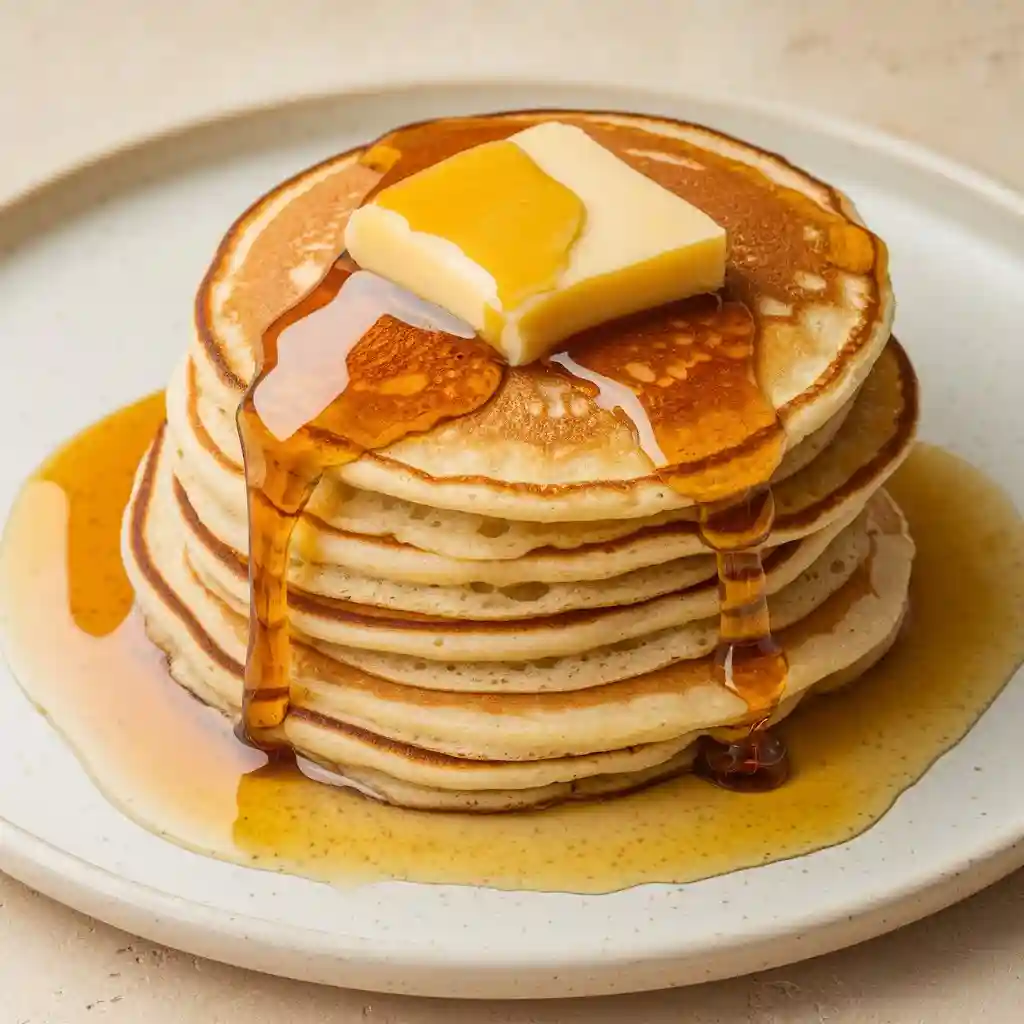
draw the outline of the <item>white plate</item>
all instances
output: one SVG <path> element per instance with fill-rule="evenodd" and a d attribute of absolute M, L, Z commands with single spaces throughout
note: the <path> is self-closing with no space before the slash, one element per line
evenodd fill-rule
<path fill-rule="evenodd" d="M 344 890 L 204 859 L 164 842 L 126 820 L 97 793 L 68 749 L 5 674 L 0 683 L 0 868 L 65 903 L 148 938 L 234 964 L 337 985 L 438 995 L 512 997 L 599 994 L 684 984 L 743 973 L 825 952 L 884 932 L 961 898 L 1024 863 L 1024 762 L 1019 755 L 1019 722 L 1024 721 L 1024 678 L 1018 676 L 978 726 L 869 832 L 847 844 L 804 858 L 683 886 L 645 886 L 600 898 L 391 883 Z M 59 441 L 113 408 L 162 385 L 189 335 L 192 292 L 222 231 L 251 198 L 306 165 L 397 123 L 438 114 L 542 105 L 640 109 L 701 121 L 775 149 L 852 193 L 867 219 L 889 241 L 899 306 L 898 329 L 920 368 L 926 402 L 923 435 L 966 456 L 1024 500 L 1019 336 L 1024 317 L 1024 201 L 973 173 L 883 136 L 767 108 L 595 88 L 486 86 L 421 88 L 309 102 L 198 128 L 121 153 L 65 178 L 0 213 L 0 336 L 5 364 L 0 379 L 0 508 L 7 508 L 21 480 Z"/>

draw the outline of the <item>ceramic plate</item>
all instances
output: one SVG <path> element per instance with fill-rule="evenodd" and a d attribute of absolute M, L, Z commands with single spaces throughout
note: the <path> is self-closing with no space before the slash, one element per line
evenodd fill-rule
<path fill-rule="evenodd" d="M 0 677 L 0 868 L 60 901 L 150 939 L 245 967 L 338 985 L 423 994 L 492 997 L 586 995 L 678 985 L 743 973 L 825 952 L 884 932 L 963 897 L 1024 863 L 1024 800 L 1007 798 L 1024 791 L 1019 725 L 1024 719 L 1024 678 L 1018 676 L 974 730 L 870 831 L 849 843 L 803 858 L 683 886 L 648 885 L 599 898 L 390 883 L 343 889 L 229 865 L 192 854 L 141 830 L 108 805 L 45 719 L 30 707 L 9 675 Z M 122 404 L 163 385 L 189 335 L 192 293 L 222 231 L 253 198 L 295 171 L 398 123 L 441 114 L 543 105 L 645 110 L 703 122 L 777 150 L 850 192 L 870 223 L 889 241 L 899 308 L 897 328 L 919 366 L 926 403 L 922 435 L 965 456 L 1024 500 L 1024 416 L 1019 399 L 1020 328 L 1024 316 L 1024 201 L 971 172 L 888 138 L 774 109 L 605 89 L 501 86 L 419 88 L 322 100 L 251 114 L 143 144 L 71 174 L 0 213 L 0 330 L 5 364 L 0 379 L 0 508 L 6 511 L 21 481 L 58 442 Z"/>

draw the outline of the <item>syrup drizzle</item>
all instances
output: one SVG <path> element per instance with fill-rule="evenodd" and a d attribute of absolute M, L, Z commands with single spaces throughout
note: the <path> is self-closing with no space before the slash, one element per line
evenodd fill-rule
<path fill-rule="evenodd" d="M 498 355 L 453 316 L 341 258 L 309 294 L 275 321 L 263 336 L 258 372 L 238 409 L 237 422 L 244 455 L 249 511 L 250 626 L 242 713 L 236 733 L 244 742 L 270 752 L 288 749 L 281 731 L 288 711 L 291 673 L 287 577 L 290 541 L 296 523 L 325 470 L 479 408 L 496 392 L 503 375 Z M 772 637 L 760 551 L 771 530 L 775 510 L 768 482 L 782 456 L 782 428 L 755 380 L 754 320 L 743 304 L 703 298 L 679 304 L 677 318 L 656 310 L 586 332 L 549 362 L 596 390 L 597 403 L 626 414 L 665 483 L 701 505 L 701 538 L 716 552 L 721 600 L 720 640 L 715 664 L 720 682 L 746 701 L 750 718 L 726 747 L 706 739 L 697 766 L 698 773 L 728 788 L 765 789 L 782 783 L 789 773 L 783 744 L 765 732 L 771 713 L 786 688 L 787 668 L 784 654 Z"/>
<path fill-rule="evenodd" d="M 600 327 L 575 338 L 568 349 L 549 358 L 550 363 L 579 381 L 602 407 L 625 417 L 635 429 L 639 444 L 667 485 L 699 504 L 701 538 L 716 553 L 720 598 L 720 630 L 715 662 L 718 681 L 746 701 L 749 720 L 734 729 L 727 745 L 706 737 L 695 767 L 697 773 L 726 788 L 763 791 L 784 783 L 790 770 L 784 742 L 766 730 L 773 710 L 785 691 L 788 668 L 784 652 L 772 636 L 761 550 L 774 524 L 774 503 L 769 482 L 782 457 L 784 435 L 774 409 L 761 390 L 755 374 L 755 321 L 743 303 L 704 297 L 677 304 L 675 317 L 663 308 Z"/>
<path fill-rule="evenodd" d="M 753 718 L 752 727 L 736 729 L 731 743 L 723 744 L 706 737 L 702 742 L 695 770 L 720 785 L 744 791 L 762 791 L 783 784 L 789 776 L 788 752 L 782 740 L 767 730 L 772 712 L 784 693 L 789 669 L 785 653 L 772 635 L 766 591 L 766 581 L 760 550 L 770 533 L 774 517 L 774 498 L 768 486 L 720 510 L 701 507 L 700 529 L 703 541 L 716 552 L 720 600 L 720 633 L 715 658 L 716 673 L 721 683 L 744 699 Z"/>
<path fill-rule="evenodd" d="M 244 458 L 249 510 L 250 623 L 242 715 L 237 728 L 239 739 L 269 752 L 288 749 L 281 730 L 288 710 L 291 672 L 287 576 L 290 540 L 296 523 L 326 469 L 342 466 L 366 453 L 480 408 L 501 384 L 504 369 L 496 353 L 453 316 L 341 258 L 310 293 L 270 325 L 263 337 L 257 373 L 236 414 Z"/>

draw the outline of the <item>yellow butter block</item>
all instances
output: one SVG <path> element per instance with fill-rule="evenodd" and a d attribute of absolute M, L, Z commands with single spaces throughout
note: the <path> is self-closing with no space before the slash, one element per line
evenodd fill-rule
<path fill-rule="evenodd" d="M 471 148 L 388 187 L 351 215 L 345 239 L 350 256 L 362 267 L 384 276 L 467 322 L 515 366 L 543 357 L 568 336 L 600 323 L 647 308 L 720 288 L 724 281 L 727 233 L 706 214 L 629 166 L 577 127 L 546 121 L 503 140 Z"/>

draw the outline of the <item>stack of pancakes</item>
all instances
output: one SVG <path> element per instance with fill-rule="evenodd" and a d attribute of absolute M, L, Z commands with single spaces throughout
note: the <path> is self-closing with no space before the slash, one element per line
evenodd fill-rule
<path fill-rule="evenodd" d="M 509 370 L 498 394 L 480 411 L 326 473 L 292 538 L 289 584 L 294 676 L 284 738 L 305 757 L 382 801 L 420 808 L 492 811 L 626 791 L 688 769 L 699 737 L 748 720 L 746 704 L 714 675 L 718 606 L 715 559 L 700 540 L 695 505 L 661 482 L 630 417 L 601 405 L 593 389 L 544 363 Z M 848 199 L 780 158 L 700 127 L 632 116 L 564 112 L 450 120 L 398 131 L 385 142 L 422 163 L 551 117 L 580 125 L 622 158 L 703 209 L 729 231 L 731 253 L 726 298 L 745 302 L 758 326 L 758 379 L 785 427 L 788 449 L 772 483 L 778 515 L 764 554 L 773 629 L 790 662 L 786 694 L 775 715 L 783 718 L 807 693 L 851 681 L 888 650 L 905 613 L 913 547 L 900 511 L 882 488 L 911 446 L 917 411 L 916 377 L 891 332 L 892 300 L 882 244 L 860 226 Z M 125 521 L 125 558 L 152 639 L 167 652 L 174 677 L 202 700 L 234 716 L 240 710 L 248 615 L 246 488 L 234 416 L 254 366 L 262 329 L 317 282 L 340 251 L 347 215 L 376 180 L 357 150 L 326 161 L 270 192 L 231 227 L 197 295 L 196 339 L 168 388 L 167 426 L 142 465 Z M 707 303 L 668 309 L 673 331 L 721 339 Z"/>

